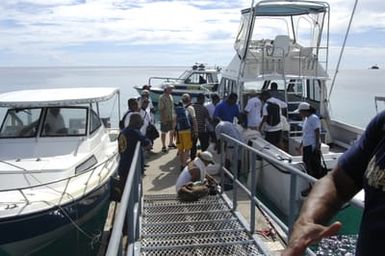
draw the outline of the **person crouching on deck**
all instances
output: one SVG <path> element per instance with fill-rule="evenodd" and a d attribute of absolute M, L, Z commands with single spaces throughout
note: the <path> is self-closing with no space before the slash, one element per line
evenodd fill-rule
<path fill-rule="evenodd" d="M 176 182 L 176 191 L 179 198 L 183 201 L 193 201 L 197 200 L 202 197 L 208 195 L 209 191 L 209 186 L 216 184 L 215 180 L 211 176 L 206 173 L 206 169 L 209 164 L 214 164 L 212 154 L 208 151 L 198 153 L 196 158 L 187 165 L 180 174 Z"/>

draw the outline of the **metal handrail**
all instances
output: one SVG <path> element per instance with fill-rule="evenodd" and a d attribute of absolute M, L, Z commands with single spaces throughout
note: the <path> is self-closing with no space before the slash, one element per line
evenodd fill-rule
<path fill-rule="evenodd" d="M 317 179 L 292 166 L 285 163 L 257 149 L 250 146 L 227 135 L 222 133 L 220 136 L 221 148 L 221 161 L 220 165 L 221 175 L 221 183 L 224 184 L 224 175 L 226 174 L 230 179 L 234 181 L 233 192 L 233 210 L 235 211 L 237 207 L 237 187 L 247 194 L 251 201 L 250 208 L 250 225 L 249 230 L 253 235 L 255 228 L 255 207 L 258 206 L 288 235 L 294 223 L 296 211 L 295 200 L 297 181 L 298 177 L 312 183 L 318 180 Z M 258 157 L 267 161 L 271 164 L 286 171 L 290 172 L 291 177 L 290 180 L 290 199 L 288 221 L 288 226 L 284 223 L 267 207 L 256 197 L 256 172 L 257 168 L 255 162 Z M 224 147 L 224 142 L 231 143 L 234 147 L 236 156 L 235 159 L 239 159 L 237 157 L 240 151 L 241 152 L 240 148 L 246 149 L 251 155 L 250 157 L 251 161 L 251 192 L 238 178 L 238 171 L 237 160 L 234 161 L 235 167 L 235 175 L 228 170 L 224 165 L 225 160 Z M 349 202 L 354 206 L 363 209 L 364 206 L 362 202 L 354 198 Z M 313 253 L 312 251 L 308 250 L 309 255 Z"/>
<path fill-rule="evenodd" d="M 127 224 L 127 255 L 134 255 L 134 244 L 139 238 L 139 217 L 141 213 L 141 209 L 140 205 L 142 192 L 141 187 L 142 184 L 141 179 L 141 172 L 142 160 L 140 156 L 140 141 L 136 145 L 134 154 L 121 199 L 120 208 L 115 218 L 110 239 L 106 253 L 107 256 L 111 256 L 122 255 L 122 246 L 123 230 L 124 220 Z"/>

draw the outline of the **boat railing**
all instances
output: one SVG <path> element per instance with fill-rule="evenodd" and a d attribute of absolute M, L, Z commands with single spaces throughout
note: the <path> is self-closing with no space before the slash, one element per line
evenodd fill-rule
<path fill-rule="evenodd" d="M 148 83 L 149 86 L 153 86 L 152 81 L 157 80 L 162 80 L 162 82 L 180 81 L 184 81 L 185 79 L 170 77 L 150 77 Z"/>
<path fill-rule="evenodd" d="M 297 187 L 297 183 L 299 179 L 303 179 L 310 183 L 315 183 L 316 179 L 293 166 L 287 164 L 284 159 L 277 159 L 261 151 L 235 139 L 225 134 L 220 134 L 220 141 L 221 155 L 220 168 L 221 184 L 225 184 L 225 175 L 233 181 L 233 192 L 232 200 L 233 210 L 236 211 L 238 206 L 238 191 L 239 189 L 246 193 L 250 201 L 250 212 L 249 229 L 252 234 L 254 233 L 256 224 L 256 207 L 262 209 L 284 232 L 286 236 L 284 239 L 286 242 L 298 212 L 296 201 Z M 289 204 L 288 224 L 286 224 L 270 209 L 256 197 L 257 185 L 257 161 L 262 159 L 275 166 L 275 167 L 290 173 Z M 239 180 L 240 175 L 238 165 L 238 161 L 234 161 L 234 159 L 243 159 L 244 154 L 248 155 L 251 178 L 250 189 Z M 231 168 L 232 171 L 225 167 L 225 145 L 231 145 L 234 147 L 232 159 L 233 166 Z M 364 207 L 363 203 L 353 198 L 350 202 L 353 206 L 361 209 Z M 314 254 L 309 248 L 307 253 L 312 255 Z"/>
<path fill-rule="evenodd" d="M 135 246 L 135 242 L 139 240 L 140 231 L 139 218 L 141 214 L 142 182 L 140 169 L 142 165 L 140 154 L 140 141 L 136 145 L 134 154 L 122 196 L 119 210 L 115 218 L 107 250 L 105 255 L 110 256 L 123 255 L 134 255 L 136 250 Z M 123 230 L 125 221 L 127 225 L 127 249 L 126 253 L 123 253 L 122 242 L 124 230 Z"/>
<path fill-rule="evenodd" d="M 62 179 L 49 182 L 41 182 L 35 174 L 41 174 L 41 171 L 29 171 L 22 167 L 12 163 L 2 160 L 0 162 L 4 164 L 7 164 L 15 168 L 20 169 L 20 173 L 27 177 L 29 176 L 39 184 L 31 185 L 26 188 L 10 189 L 6 189 L 0 190 L 0 193 L 5 192 L 19 191 L 22 195 L 24 190 L 36 189 L 40 187 L 48 187 L 56 191 L 55 187 L 60 183 L 64 182 L 69 183 L 74 179 L 79 178 L 77 177 L 88 175 L 90 179 L 94 174 L 99 167 L 104 166 L 99 170 L 108 169 L 108 167 L 116 157 L 118 153 L 114 153 L 105 160 L 97 164 L 86 169 L 82 172 L 74 175 L 70 177 L 62 178 Z M 57 191 L 64 195 L 68 194 L 65 189 L 64 191 Z M 88 181 L 84 185 L 86 188 L 88 185 Z M 7 175 L 10 173 L 3 173 L 3 175 Z M 101 176 L 101 171 L 97 175 Z M 2 175 L 0 172 L 0 176 Z"/>

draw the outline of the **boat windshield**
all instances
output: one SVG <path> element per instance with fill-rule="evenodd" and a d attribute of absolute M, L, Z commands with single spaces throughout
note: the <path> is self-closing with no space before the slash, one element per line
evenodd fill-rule
<path fill-rule="evenodd" d="M 84 107 L 51 107 L 47 108 L 34 108 L 12 109 L 8 110 L 2 123 L 0 134 L 0 138 L 12 138 L 35 137 L 39 134 L 41 137 L 60 136 L 82 136 L 86 135 L 87 127 L 87 118 L 88 108 Z"/>

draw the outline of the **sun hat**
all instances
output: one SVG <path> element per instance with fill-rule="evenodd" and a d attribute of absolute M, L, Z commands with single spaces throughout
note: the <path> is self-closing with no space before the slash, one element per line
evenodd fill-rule
<path fill-rule="evenodd" d="M 208 151 L 206 151 L 198 153 L 198 157 L 202 160 L 203 160 L 212 164 L 215 164 L 213 160 L 213 158 L 212 154 Z"/>
<path fill-rule="evenodd" d="M 301 102 L 298 106 L 298 108 L 294 111 L 297 113 L 301 111 L 306 111 L 311 109 L 311 107 L 309 103 L 305 102 Z"/>

